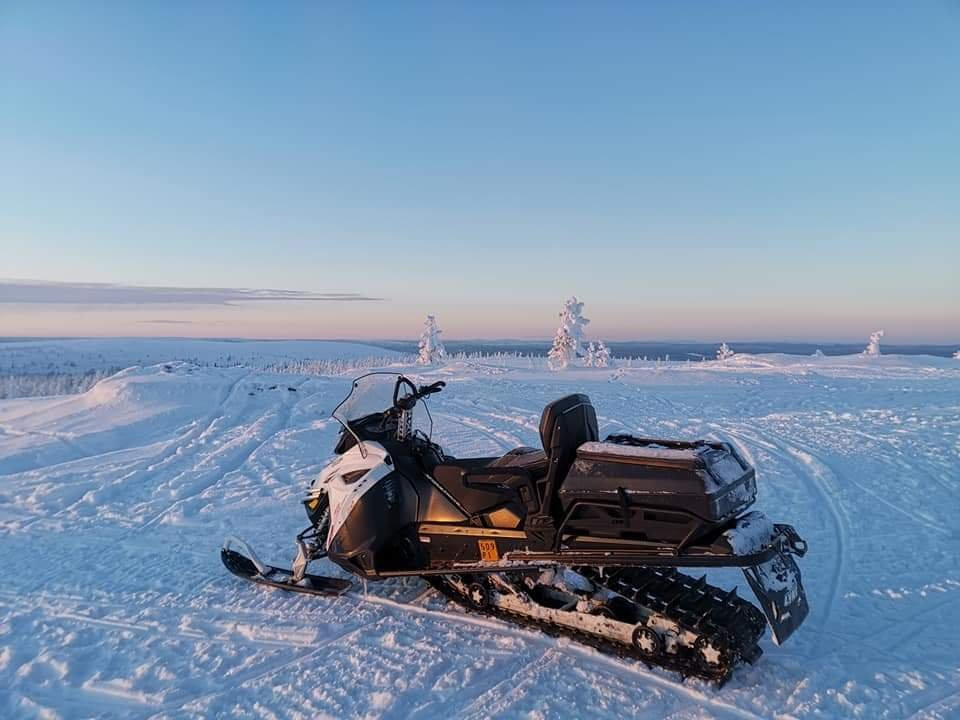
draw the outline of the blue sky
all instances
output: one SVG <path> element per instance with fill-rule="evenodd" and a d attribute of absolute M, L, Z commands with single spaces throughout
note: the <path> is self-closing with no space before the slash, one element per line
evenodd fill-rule
<path fill-rule="evenodd" d="M 857 339 L 882 326 L 890 342 L 960 341 L 960 42 L 960 3 L 833 3 L 368 3 L 4 3 L 0 17 L 0 278 L 63 283 L 42 303 L 0 287 L 0 334 L 153 334 L 163 324 L 180 334 L 277 337 L 406 337 L 415 335 L 426 312 L 436 313 L 449 338 L 550 336 L 564 298 L 575 293 L 585 302 L 593 334 L 614 339 Z M 281 298 L 198 303 L 189 291 L 183 300 L 79 302 L 67 291 L 78 283 L 348 293 L 371 300 Z"/>

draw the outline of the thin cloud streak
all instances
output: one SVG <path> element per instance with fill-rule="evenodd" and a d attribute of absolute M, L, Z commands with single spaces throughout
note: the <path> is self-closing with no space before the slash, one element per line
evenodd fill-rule
<path fill-rule="evenodd" d="M 356 293 L 340 292 L 316 292 L 293 290 L 237 288 L 206 288 L 124 285 L 120 284 L 38 281 L 0 280 L 0 304 L 137 305 L 230 305 L 248 302 L 320 301 L 375 302 L 384 299 Z"/>
<path fill-rule="evenodd" d="M 158 319 L 152 319 L 148 320 L 138 320 L 138 324 L 160 324 L 183 325 L 190 325 L 195 324 L 194 321 L 186 320 Z"/>

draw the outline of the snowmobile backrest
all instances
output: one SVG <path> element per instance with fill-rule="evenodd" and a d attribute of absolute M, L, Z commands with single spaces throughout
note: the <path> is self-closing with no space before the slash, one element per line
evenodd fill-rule
<path fill-rule="evenodd" d="M 547 405 L 543 412 L 539 429 L 544 450 L 550 460 L 558 460 L 560 465 L 570 465 L 575 457 L 577 448 L 584 443 L 598 440 L 598 428 L 596 414 L 588 396 L 584 394 L 573 394 L 557 400 Z"/>
<path fill-rule="evenodd" d="M 584 443 L 598 440 L 599 435 L 595 410 L 585 394 L 574 394 L 552 402 L 545 407 L 539 429 L 548 464 L 547 475 L 540 484 L 540 509 L 536 516 L 529 518 L 528 538 L 537 549 L 547 549 L 555 543 L 557 536 L 555 531 L 561 511 L 556 491 L 575 460 L 578 447 Z"/>

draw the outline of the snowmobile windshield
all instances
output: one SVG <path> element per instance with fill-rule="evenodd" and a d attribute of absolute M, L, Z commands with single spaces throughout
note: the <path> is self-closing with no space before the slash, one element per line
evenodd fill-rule
<path fill-rule="evenodd" d="M 399 412 L 395 405 L 395 399 L 401 403 L 415 392 L 416 384 L 414 379 L 394 373 L 384 372 L 373 372 L 355 379 L 347 396 L 333 411 L 332 415 L 356 440 L 364 456 L 367 452 L 363 441 L 392 440 L 397 436 Z M 424 398 L 420 398 L 409 412 L 411 421 L 410 432 L 418 432 L 429 439 L 432 432 L 432 421 Z"/>

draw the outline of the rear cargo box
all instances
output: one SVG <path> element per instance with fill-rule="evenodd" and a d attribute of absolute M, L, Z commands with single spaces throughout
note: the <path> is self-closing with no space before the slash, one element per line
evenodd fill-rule
<path fill-rule="evenodd" d="M 578 448 L 576 460 L 560 488 L 559 497 L 565 514 L 578 504 L 570 516 L 567 531 L 651 540 L 678 542 L 699 524 L 720 522 L 735 516 L 756 499 L 755 471 L 728 443 L 684 442 L 638 438 L 626 435 L 612 435 L 603 442 L 588 442 Z"/>

